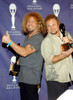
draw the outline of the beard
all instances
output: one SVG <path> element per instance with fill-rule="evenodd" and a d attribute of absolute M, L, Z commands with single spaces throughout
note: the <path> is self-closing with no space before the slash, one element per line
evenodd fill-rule
<path fill-rule="evenodd" d="M 56 30 L 55 32 L 51 32 L 52 35 L 56 35 L 58 32 Z"/>
<path fill-rule="evenodd" d="M 35 30 L 33 28 L 32 30 L 29 26 L 27 29 L 29 33 L 31 33 Z"/>
<path fill-rule="evenodd" d="M 28 30 L 29 34 L 30 33 L 34 32 L 34 30 Z"/>
<path fill-rule="evenodd" d="M 32 29 L 32 30 L 28 28 L 27 31 L 28 29 L 28 33 L 30 33 L 34 32 L 34 29 Z"/>

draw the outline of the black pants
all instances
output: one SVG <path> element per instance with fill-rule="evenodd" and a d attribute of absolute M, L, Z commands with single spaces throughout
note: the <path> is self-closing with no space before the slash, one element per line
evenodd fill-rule
<path fill-rule="evenodd" d="M 20 92 L 21 100 L 39 100 L 38 97 L 38 90 L 37 85 L 32 85 L 23 83 L 19 83 L 20 88 Z"/>
<path fill-rule="evenodd" d="M 48 95 L 48 100 L 55 100 L 64 92 L 68 89 L 68 83 L 61 83 L 54 81 L 47 81 L 47 85 Z"/>

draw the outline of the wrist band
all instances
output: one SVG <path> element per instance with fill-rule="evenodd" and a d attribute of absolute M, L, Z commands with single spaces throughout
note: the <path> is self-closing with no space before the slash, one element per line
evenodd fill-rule
<path fill-rule="evenodd" d="M 12 40 L 9 44 L 8 42 L 8 46 L 12 46 L 11 45 L 13 41 Z"/>

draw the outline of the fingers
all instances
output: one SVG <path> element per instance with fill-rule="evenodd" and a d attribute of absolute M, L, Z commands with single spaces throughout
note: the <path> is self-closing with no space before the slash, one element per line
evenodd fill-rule
<path fill-rule="evenodd" d="M 62 38 L 62 41 L 65 43 L 69 42 L 70 44 L 71 40 L 66 36 Z"/>
<path fill-rule="evenodd" d="M 6 30 L 6 35 L 9 36 L 8 30 L 7 32 Z"/>
<path fill-rule="evenodd" d="M 73 51 L 73 49 L 71 48 L 65 52 L 68 54 L 71 54 Z"/>
<path fill-rule="evenodd" d="M 66 57 L 70 55 L 71 55 L 71 54 L 73 51 L 73 49 L 71 47 L 70 49 L 66 51 L 62 51 L 63 55 L 67 56 Z"/>
<path fill-rule="evenodd" d="M 5 39 L 5 35 L 3 35 L 2 40 L 3 43 Z"/>
<path fill-rule="evenodd" d="M 6 44 L 10 43 L 11 39 L 9 34 L 7 30 L 6 33 L 6 35 L 3 35 L 2 40 L 3 43 L 8 43 Z"/>
<path fill-rule="evenodd" d="M 65 38 L 67 37 L 63 37 L 62 40 L 64 43 L 65 43 L 67 39 Z"/>

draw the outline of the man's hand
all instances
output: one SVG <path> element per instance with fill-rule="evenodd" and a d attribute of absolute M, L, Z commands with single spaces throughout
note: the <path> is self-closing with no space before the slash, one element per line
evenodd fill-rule
<path fill-rule="evenodd" d="M 71 43 L 71 40 L 66 36 L 62 38 L 62 41 L 65 43 L 69 43 L 67 42 Z"/>
<path fill-rule="evenodd" d="M 70 56 L 73 51 L 73 48 L 68 49 L 70 50 L 64 51 L 62 52 L 63 56 L 67 57 Z"/>
<path fill-rule="evenodd" d="M 6 44 L 10 43 L 11 39 L 9 35 L 8 31 L 6 31 L 6 35 L 3 35 L 2 39 L 2 43 L 6 43 Z"/>
<path fill-rule="evenodd" d="M 59 55 L 55 55 L 52 59 L 52 63 L 56 63 L 70 56 L 73 51 L 73 48 L 68 49 L 70 50 L 64 51 L 60 54 Z"/>

